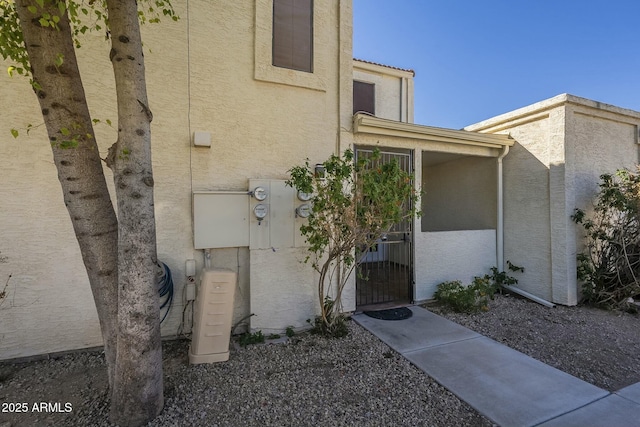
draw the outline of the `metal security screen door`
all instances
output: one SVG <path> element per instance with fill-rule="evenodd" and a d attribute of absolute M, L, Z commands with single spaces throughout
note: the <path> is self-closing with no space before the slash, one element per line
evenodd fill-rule
<path fill-rule="evenodd" d="M 409 218 L 393 226 L 391 230 L 382 237 L 369 252 L 356 254 L 363 261 L 359 267 L 356 282 L 356 306 L 361 306 L 387 303 L 392 304 L 403 304 L 410 303 L 412 298 L 413 270 L 412 219 Z M 407 150 L 381 149 L 380 163 L 386 163 L 395 159 L 403 170 L 412 173 L 413 169 L 412 151 Z M 356 147 L 356 159 L 371 157 L 373 149 L 363 147 Z"/>

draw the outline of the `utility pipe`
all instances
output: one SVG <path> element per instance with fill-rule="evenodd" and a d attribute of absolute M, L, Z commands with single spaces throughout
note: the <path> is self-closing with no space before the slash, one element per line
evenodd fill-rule
<path fill-rule="evenodd" d="M 509 146 L 504 145 L 503 151 L 497 159 L 498 167 L 498 177 L 497 200 L 497 227 L 496 234 L 497 266 L 500 271 L 504 271 L 504 224 L 503 201 L 503 158 L 509 153 Z"/>
<path fill-rule="evenodd" d="M 509 291 L 517 294 L 527 298 L 531 300 L 547 307 L 551 308 L 555 307 L 555 304 L 522 290 L 511 285 L 503 285 L 503 287 Z"/>
<path fill-rule="evenodd" d="M 205 249 L 204 252 L 204 263 L 205 269 L 209 270 L 211 267 L 211 253 L 210 249 Z"/>
<path fill-rule="evenodd" d="M 406 102 L 405 89 L 405 79 L 404 77 L 400 77 L 400 98 L 399 102 L 400 114 L 399 121 L 401 122 L 405 122 L 407 121 L 405 117 L 406 112 L 404 106 Z"/>

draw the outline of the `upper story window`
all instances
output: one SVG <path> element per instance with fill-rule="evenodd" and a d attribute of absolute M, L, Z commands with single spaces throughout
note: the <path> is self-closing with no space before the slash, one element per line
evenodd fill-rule
<path fill-rule="evenodd" d="M 273 0 L 273 29 L 272 62 L 274 66 L 313 73 L 313 0 Z"/>
<path fill-rule="evenodd" d="M 353 114 L 360 112 L 366 112 L 375 115 L 375 84 L 357 81 L 353 81 Z"/>

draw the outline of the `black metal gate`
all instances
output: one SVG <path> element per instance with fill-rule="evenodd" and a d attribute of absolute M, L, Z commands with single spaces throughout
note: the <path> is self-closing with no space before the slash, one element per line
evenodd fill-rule
<path fill-rule="evenodd" d="M 360 306 L 386 303 L 403 304 L 410 303 L 413 296 L 412 288 L 413 284 L 413 243 L 412 218 L 408 218 L 399 223 L 394 225 L 389 232 L 382 236 L 373 248 L 366 253 L 356 254 L 361 261 L 356 280 L 356 306 Z M 411 150 L 380 149 L 381 158 L 379 162 L 386 163 L 395 159 L 403 170 L 413 174 L 413 159 Z M 371 156 L 373 152 L 372 148 L 356 147 L 356 159 Z"/>

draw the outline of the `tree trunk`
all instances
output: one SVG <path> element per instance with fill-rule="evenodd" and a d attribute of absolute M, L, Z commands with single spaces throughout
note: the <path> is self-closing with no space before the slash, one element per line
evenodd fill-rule
<path fill-rule="evenodd" d="M 132 426 L 144 424 L 157 416 L 163 407 L 163 387 L 157 270 L 151 153 L 150 124 L 152 117 L 147 101 L 144 61 L 136 2 L 131 0 L 107 0 L 112 46 L 110 54 L 116 82 L 118 113 L 118 139 L 109 152 L 109 165 L 113 169 L 118 205 L 119 240 L 118 245 L 119 300 L 116 369 L 112 396 L 111 421 L 122 426 Z"/>
<path fill-rule="evenodd" d="M 35 90 L 39 102 L 51 145 L 65 204 L 70 216 L 88 276 L 100 322 L 109 374 L 109 384 L 113 384 L 113 369 L 115 362 L 117 319 L 117 220 L 108 191 L 76 58 L 67 14 L 62 15 L 57 29 L 41 26 L 37 19 L 45 12 L 54 15 L 60 15 L 58 8 L 47 1 L 43 10 L 35 0 L 16 1 L 16 8 L 30 61 Z M 33 14 L 27 10 L 28 5 L 37 7 L 37 14 Z M 63 64 L 56 66 L 57 53 L 62 55 Z"/>

